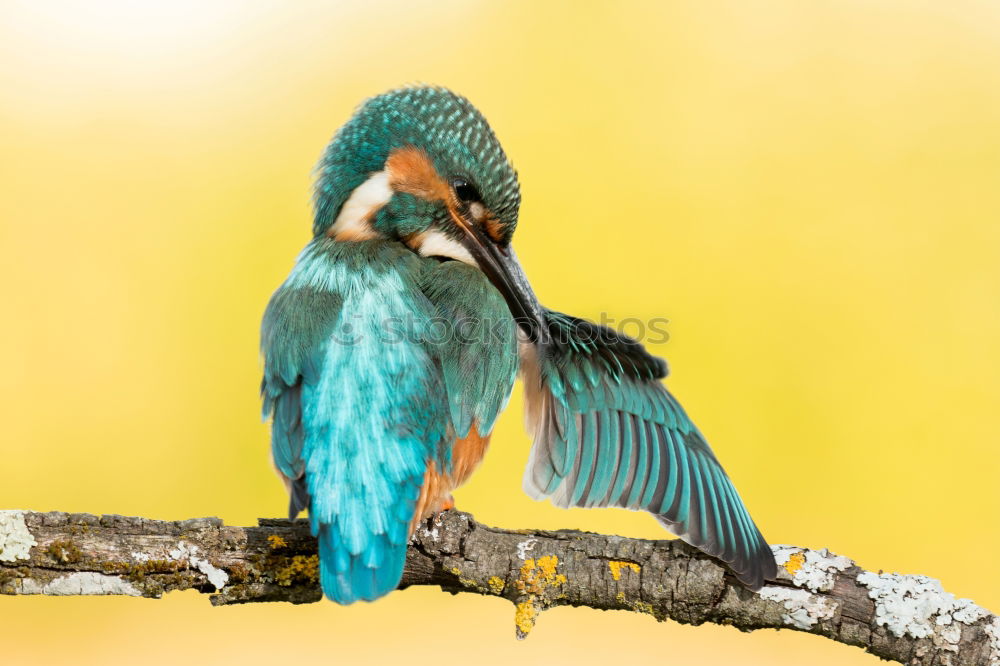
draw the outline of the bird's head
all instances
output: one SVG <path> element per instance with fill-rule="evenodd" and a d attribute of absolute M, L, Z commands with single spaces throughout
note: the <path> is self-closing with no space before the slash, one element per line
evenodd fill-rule
<path fill-rule="evenodd" d="M 535 342 L 547 333 L 542 325 L 541 311 L 509 244 L 518 220 L 520 192 L 516 173 L 483 115 L 466 99 L 440 87 L 406 87 L 368 99 L 332 139 L 317 168 L 314 234 L 344 241 L 361 241 L 383 238 L 402 242 L 422 256 L 458 260 L 480 268 L 503 295 L 524 332 Z"/>

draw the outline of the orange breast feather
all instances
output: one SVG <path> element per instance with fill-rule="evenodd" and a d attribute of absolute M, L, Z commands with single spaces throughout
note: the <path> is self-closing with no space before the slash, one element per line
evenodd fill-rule
<path fill-rule="evenodd" d="M 452 469 L 450 474 L 442 473 L 433 461 L 429 463 L 418 499 L 414 516 L 410 529 L 411 534 L 417 524 L 433 513 L 441 511 L 450 500 L 451 491 L 467 481 L 484 456 L 490 438 L 489 434 L 484 435 L 480 434 L 474 422 L 467 436 L 455 440 L 452 449 Z"/>

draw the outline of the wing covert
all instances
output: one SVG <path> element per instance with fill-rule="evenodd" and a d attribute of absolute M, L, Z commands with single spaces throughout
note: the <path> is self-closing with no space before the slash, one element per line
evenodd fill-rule
<path fill-rule="evenodd" d="M 318 379 L 324 345 L 332 334 L 344 301 L 338 293 L 304 285 L 295 286 L 286 284 L 278 289 L 269 301 L 261 326 L 261 352 L 264 359 L 264 370 L 261 388 L 264 418 L 272 417 L 272 456 L 275 466 L 292 487 L 304 474 L 302 407 L 302 382 L 315 383 Z M 293 517 L 305 508 L 308 501 L 303 489 L 291 496 L 289 512 Z"/>
<path fill-rule="evenodd" d="M 478 268 L 456 261 L 444 261 L 424 271 L 421 288 L 436 309 L 439 320 L 444 326 L 443 335 L 436 339 L 436 352 L 441 361 L 452 424 L 456 437 L 464 438 L 474 424 L 481 436 L 490 433 L 497 417 L 507 404 L 518 371 L 518 359 L 515 322 L 503 298 Z"/>

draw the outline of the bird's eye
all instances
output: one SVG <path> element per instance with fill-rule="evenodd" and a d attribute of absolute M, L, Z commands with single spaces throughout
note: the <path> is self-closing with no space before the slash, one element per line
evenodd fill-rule
<path fill-rule="evenodd" d="M 452 182 L 452 185 L 456 198 L 463 203 L 468 204 L 481 201 L 481 197 L 477 189 L 470 183 L 463 179 L 457 179 Z"/>

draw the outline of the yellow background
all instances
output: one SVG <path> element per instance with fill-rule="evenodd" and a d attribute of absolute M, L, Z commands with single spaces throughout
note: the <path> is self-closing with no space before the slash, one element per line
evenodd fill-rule
<path fill-rule="evenodd" d="M 267 461 L 267 429 L 259 422 L 257 328 L 266 301 L 310 235 L 309 171 L 330 136 L 362 98 L 409 81 L 442 83 L 468 96 L 489 118 L 520 172 L 525 203 L 515 245 L 543 303 L 585 317 L 669 317 L 672 340 L 653 349 L 672 362 L 670 385 L 708 436 L 771 542 L 830 548 L 872 568 L 940 576 L 948 590 L 1000 611 L 997 574 L 1000 448 L 1000 6 L 996 2 L 849 1 L 601 3 L 583 2 L 206 3 L 184 0 L 159 4 L 117 2 L 5 3 L 0 11 L 0 303 L 1 507 L 131 514 L 173 519 L 216 514 L 234 525 L 283 514 L 287 500 Z M 647 616 L 564 608 L 545 613 L 526 643 L 513 640 L 513 608 L 505 601 L 414 588 L 370 605 L 261 605 L 216 609 L 192 592 L 155 601 L 111 598 L 0 598 L 0 641 L 5 663 L 165 663 L 229 660 L 256 663 L 520 663 L 875 664 L 872 656 L 807 634 L 659 624 Z M 511 527 L 575 527 L 649 538 L 664 534 L 648 516 L 619 511 L 563 511 L 529 500 L 519 488 L 529 442 L 522 430 L 518 388 L 481 470 L 456 498 L 485 523 Z"/>

